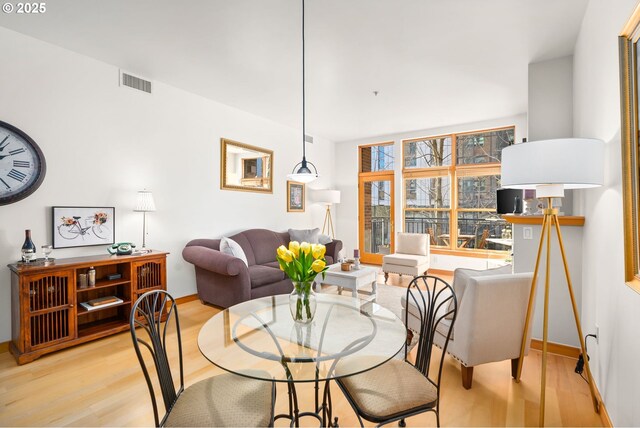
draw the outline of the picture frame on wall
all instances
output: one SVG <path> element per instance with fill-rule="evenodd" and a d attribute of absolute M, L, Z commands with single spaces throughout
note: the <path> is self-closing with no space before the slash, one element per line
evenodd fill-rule
<path fill-rule="evenodd" d="M 115 241 L 115 207 L 86 207 L 64 206 L 54 206 L 52 209 L 52 235 L 53 248 L 66 248 L 90 246 L 105 245 L 112 245 Z"/>
<path fill-rule="evenodd" d="M 305 184 L 303 183 L 292 181 L 287 181 L 287 212 L 305 212 Z"/>

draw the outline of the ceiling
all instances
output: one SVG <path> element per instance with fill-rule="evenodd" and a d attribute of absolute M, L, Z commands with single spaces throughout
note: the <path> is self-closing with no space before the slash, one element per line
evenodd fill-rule
<path fill-rule="evenodd" d="M 527 111 L 527 64 L 572 54 L 588 0 L 306 0 L 306 60 L 307 133 L 339 141 L 489 119 L 523 113 Z M 301 0 L 57 0 L 47 3 L 47 13 L 40 15 L 0 14 L 0 25 L 122 68 L 289 126 L 301 129 L 302 82 L 301 55 Z"/>

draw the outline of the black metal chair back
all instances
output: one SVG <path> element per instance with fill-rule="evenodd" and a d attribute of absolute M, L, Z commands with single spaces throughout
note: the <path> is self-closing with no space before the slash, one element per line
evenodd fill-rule
<path fill-rule="evenodd" d="M 177 399 L 184 389 L 182 350 L 180 330 L 177 306 L 172 296 L 163 290 L 153 290 L 141 295 L 133 306 L 130 316 L 130 327 L 134 348 L 144 374 L 150 394 L 153 407 L 156 427 L 163 425 Z M 167 353 L 167 328 L 174 322 L 177 336 L 177 347 L 179 362 L 179 387 L 177 391 L 171 370 Z M 143 354 L 142 349 L 147 349 L 152 359 L 158 379 L 165 410 L 164 416 L 160 419 L 155 391 L 150 374 L 154 367 L 147 367 Z"/>
<path fill-rule="evenodd" d="M 439 401 L 440 381 L 444 359 L 457 314 L 457 300 L 452 286 L 438 277 L 426 275 L 415 277 L 408 286 L 406 297 L 405 325 L 408 325 L 409 307 L 412 303 L 416 307 L 420 320 L 420 326 L 418 346 L 414 366 L 437 388 Z M 429 375 L 432 357 L 432 348 L 437 333 L 447 337 L 442 348 L 437 377 Z M 405 346 L 405 360 L 409 351 L 409 342 Z M 450 321 L 448 327 L 445 320 Z"/>

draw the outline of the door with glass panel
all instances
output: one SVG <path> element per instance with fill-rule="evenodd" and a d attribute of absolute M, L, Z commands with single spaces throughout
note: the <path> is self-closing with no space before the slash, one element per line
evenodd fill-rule
<path fill-rule="evenodd" d="M 385 143 L 360 147 L 359 201 L 359 245 L 360 255 L 362 263 L 381 264 L 383 255 L 393 253 L 394 249 L 394 196 L 393 147 L 392 143 Z"/>

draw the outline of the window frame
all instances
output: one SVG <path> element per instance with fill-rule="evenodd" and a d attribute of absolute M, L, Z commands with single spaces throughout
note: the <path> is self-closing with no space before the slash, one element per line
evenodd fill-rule
<path fill-rule="evenodd" d="M 624 27 L 618 38 L 621 109 L 621 127 L 623 216 L 625 283 L 634 290 L 640 293 L 640 259 L 639 255 L 640 241 L 639 229 L 640 221 L 640 215 L 638 210 L 640 177 L 638 170 L 638 152 L 639 134 L 638 97 L 639 85 L 637 71 L 638 63 L 637 50 L 640 46 L 640 3 Z"/>
<path fill-rule="evenodd" d="M 449 216 L 449 246 L 432 246 L 436 253 L 441 252 L 449 254 L 455 253 L 467 256 L 496 256 L 500 258 L 507 258 L 510 251 L 458 247 L 458 213 L 465 212 L 496 212 L 496 209 L 465 208 L 459 208 L 458 179 L 465 177 L 473 177 L 487 175 L 501 175 L 501 162 L 478 164 L 465 164 L 457 165 L 458 155 L 457 149 L 458 137 L 463 135 L 476 134 L 512 129 L 515 139 L 516 131 L 516 125 L 507 125 L 498 127 L 461 132 L 455 132 L 422 137 L 405 139 L 401 141 L 402 145 L 402 215 L 403 225 L 406 224 L 406 211 L 418 211 L 447 212 Z M 406 203 L 406 192 L 407 180 L 419 178 L 430 178 L 443 175 L 449 177 L 450 187 L 450 195 L 449 208 L 407 208 Z M 451 165 L 418 168 L 414 167 L 405 167 L 405 157 L 408 143 L 419 141 L 451 137 Z"/>

